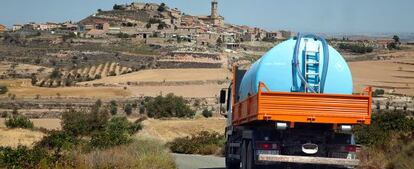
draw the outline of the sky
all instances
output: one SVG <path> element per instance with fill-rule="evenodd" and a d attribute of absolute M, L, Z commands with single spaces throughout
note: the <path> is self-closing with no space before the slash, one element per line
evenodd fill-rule
<path fill-rule="evenodd" d="M 218 0 L 220 15 L 224 17 L 226 22 L 235 24 L 261 27 L 270 30 L 289 30 L 297 32 L 340 33 L 414 33 L 414 0 Z M 114 4 L 122 4 L 134 2 L 134 0 L 1 0 L 0 7 L 0 23 L 8 26 L 30 22 L 61 22 L 70 20 L 76 22 L 96 12 L 97 9 L 107 10 L 111 9 Z M 140 0 L 140 2 L 152 2 L 159 3 L 163 2 L 173 8 L 178 8 L 187 14 L 196 15 L 208 15 L 210 12 L 210 4 L 211 0 Z"/>

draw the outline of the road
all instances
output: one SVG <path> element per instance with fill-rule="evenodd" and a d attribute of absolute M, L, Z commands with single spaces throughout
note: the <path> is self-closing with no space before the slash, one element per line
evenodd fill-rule
<path fill-rule="evenodd" d="M 225 162 L 224 158 L 220 157 L 212 156 L 190 155 L 178 154 L 172 154 L 175 159 L 178 169 L 225 169 Z"/>

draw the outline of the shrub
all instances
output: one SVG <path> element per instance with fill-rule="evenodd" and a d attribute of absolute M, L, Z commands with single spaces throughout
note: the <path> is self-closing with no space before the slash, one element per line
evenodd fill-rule
<path fill-rule="evenodd" d="M 206 108 L 202 111 L 202 115 L 206 118 L 212 117 L 213 115 L 212 111 L 211 111 Z"/>
<path fill-rule="evenodd" d="M 4 85 L 0 85 L 0 94 L 4 94 L 8 92 L 8 87 Z"/>
<path fill-rule="evenodd" d="M 383 110 L 376 113 L 372 116 L 372 124 L 368 126 L 357 126 L 355 129 L 355 135 L 358 143 L 365 145 L 372 146 L 381 145 L 385 145 L 389 142 L 393 135 L 397 135 L 400 133 L 412 132 L 414 129 L 414 119 L 407 118 L 408 112 L 397 110 L 389 111 L 391 110 Z"/>
<path fill-rule="evenodd" d="M 382 89 L 377 89 L 373 92 L 373 96 L 375 97 L 380 96 L 385 94 L 385 91 Z"/>
<path fill-rule="evenodd" d="M 187 117 L 192 117 L 195 115 L 195 111 L 190 108 L 186 103 L 186 102 L 183 97 L 179 97 L 174 95 L 175 94 L 169 94 L 165 97 L 161 96 L 157 96 L 157 97 L 146 102 L 145 107 L 148 113 L 149 118 L 150 117 L 156 118 L 171 117 L 178 117 L 182 118 Z"/>
<path fill-rule="evenodd" d="M 351 51 L 351 52 L 363 54 L 366 53 L 371 53 L 373 51 L 373 47 L 369 46 L 367 46 L 364 44 L 357 44 L 343 43 L 339 43 L 339 48 L 343 50 Z"/>
<path fill-rule="evenodd" d="M 124 108 L 124 111 L 128 116 L 132 114 L 133 108 L 131 104 L 126 104 Z"/>
<path fill-rule="evenodd" d="M 62 76 L 62 74 L 59 69 L 54 69 L 50 75 L 50 78 L 53 79 L 60 79 Z"/>
<path fill-rule="evenodd" d="M 157 10 L 160 12 L 164 12 L 166 9 L 166 4 L 165 3 L 161 3 Z"/>
<path fill-rule="evenodd" d="M 72 135 L 77 136 L 81 135 L 85 135 L 90 131 L 89 122 L 90 120 L 86 113 L 87 112 L 80 111 L 76 111 L 72 109 L 68 111 L 67 111 L 62 114 L 62 122 L 61 120 L 62 129 L 67 132 L 68 132 Z"/>
<path fill-rule="evenodd" d="M 117 114 L 117 110 L 118 108 L 117 104 L 115 100 L 111 100 L 113 101 L 110 101 L 110 112 L 112 115 L 116 115 Z"/>
<path fill-rule="evenodd" d="M 37 147 L 41 147 L 49 149 L 55 149 L 58 154 L 62 149 L 67 150 L 71 149 L 76 143 L 77 142 L 77 138 L 67 132 L 63 131 L 59 131 L 53 130 L 55 131 L 50 131 L 48 135 L 42 138 L 42 140 L 37 143 L 36 144 Z"/>
<path fill-rule="evenodd" d="M 28 118 L 22 115 L 16 115 L 18 116 L 13 116 L 13 117 L 8 119 L 5 121 L 5 125 L 9 128 L 18 128 L 33 129 L 34 125 L 33 124 Z"/>
<path fill-rule="evenodd" d="M 41 161 L 47 161 L 49 158 L 47 151 L 43 149 L 39 148 L 29 149 L 28 147 L 24 146 L 18 146 L 18 147 L 14 149 L 10 147 L 0 147 L 0 167 L 3 168 L 36 168 Z"/>
<path fill-rule="evenodd" d="M 223 147 L 224 143 L 224 135 L 214 132 L 203 131 L 194 135 L 175 139 L 171 142 L 169 143 L 168 144 L 172 152 L 176 153 L 193 154 L 204 154 L 204 155 L 217 153 Z"/>
<path fill-rule="evenodd" d="M 90 143 L 92 147 L 101 148 L 107 148 L 128 143 L 130 140 L 129 134 L 131 129 L 128 120 L 124 117 L 115 117 L 108 122 L 105 127 L 105 130 L 95 135 L 93 135 Z"/>

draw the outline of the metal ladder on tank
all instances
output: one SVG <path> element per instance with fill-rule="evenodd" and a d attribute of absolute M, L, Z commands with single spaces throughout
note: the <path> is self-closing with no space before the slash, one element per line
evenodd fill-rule
<path fill-rule="evenodd" d="M 304 54 L 304 73 L 303 73 L 305 78 L 306 84 L 302 84 L 306 93 L 311 92 L 315 92 L 320 93 L 320 82 L 321 84 L 320 77 L 319 67 L 320 63 L 320 46 L 319 44 L 317 50 L 313 50 L 308 48 L 308 44 L 306 39 L 305 41 Z"/>

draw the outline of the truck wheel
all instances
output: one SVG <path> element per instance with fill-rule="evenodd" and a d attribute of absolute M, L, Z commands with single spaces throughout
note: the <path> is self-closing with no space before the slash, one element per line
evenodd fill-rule
<path fill-rule="evenodd" d="M 243 141 L 241 148 L 241 162 L 242 168 L 240 169 L 248 169 L 247 166 L 247 156 L 246 158 L 247 154 L 247 150 L 246 141 Z"/>
<path fill-rule="evenodd" d="M 254 161 L 254 155 L 253 146 L 251 142 L 244 141 L 243 143 L 242 150 L 241 159 L 242 157 L 242 169 L 255 169 L 257 168 Z"/>
<path fill-rule="evenodd" d="M 226 157 L 225 159 L 226 169 L 240 169 L 240 160 L 236 160 L 228 157 L 230 153 L 231 154 L 233 153 L 231 152 L 229 147 L 226 144 Z"/>
<path fill-rule="evenodd" d="M 247 168 L 250 169 L 254 169 L 258 168 L 255 163 L 255 153 L 253 149 L 253 146 L 252 142 L 250 142 L 248 143 L 247 152 Z"/>
<path fill-rule="evenodd" d="M 240 162 L 238 161 L 227 158 L 225 159 L 226 165 L 226 169 L 240 169 Z"/>

